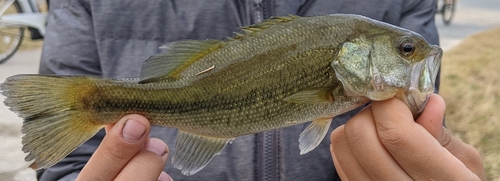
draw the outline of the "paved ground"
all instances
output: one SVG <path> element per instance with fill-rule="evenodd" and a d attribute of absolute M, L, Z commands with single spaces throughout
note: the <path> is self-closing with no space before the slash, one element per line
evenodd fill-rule
<path fill-rule="evenodd" d="M 436 15 L 436 20 L 441 38 L 441 46 L 446 50 L 457 44 L 464 38 L 471 34 L 496 26 L 500 26 L 500 0 L 460 0 L 458 6 L 456 15 L 450 26 L 444 26 L 440 15 Z M 22 120 L 18 118 L 15 114 L 10 111 L 2 104 L 0 104 L 0 140 L 1 145 L 0 150 L 0 180 L 11 181 L 26 181 L 35 180 L 34 172 L 30 169 L 26 169 L 29 164 L 22 161 L 25 155 L 21 150 L 21 139 L 20 128 L 22 124 Z M 40 50 L 27 51 L 19 52 L 10 60 L 4 64 L 0 65 L 0 81 L 2 82 L 6 77 L 17 74 L 30 73 L 36 73 L 39 65 Z M 4 98 L 0 95 L 0 103 Z"/>
<path fill-rule="evenodd" d="M 27 169 L 28 163 L 24 162 L 24 158 L 25 154 L 21 151 L 21 136 L 20 129 L 22 124 L 22 120 L 16 116 L 13 112 L 9 111 L 7 107 L 2 103 L 0 106 L 0 145 L 1 143 L 0 152 L 0 180 L 11 181 L 26 181 L 35 180 L 34 172 L 30 169 Z M 0 65 L 0 81 L 3 82 L 6 77 L 17 74 L 37 73 L 39 64 L 40 50 L 34 50 L 32 51 L 27 51 L 19 52 L 10 60 L 4 64 Z M 0 101 L 3 102 L 4 97 L 0 96 Z"/>
<path fill-rule="evenodd" d="M 479 32 L 482 30 L 488 29 L 492 27 L 496 27 L 500 26 L 500 18 L 498 18 L 500 14 L 500 0 L 458 0 L 457 12 L 454 17 L 450 26 L 445 26 L 441 19 L 441 15 L 436 15 L 436 22 L 440 35 L 441 47 L 446 50 L 457 44 L 460 40 L 466 37 L 471 34 Z"/>

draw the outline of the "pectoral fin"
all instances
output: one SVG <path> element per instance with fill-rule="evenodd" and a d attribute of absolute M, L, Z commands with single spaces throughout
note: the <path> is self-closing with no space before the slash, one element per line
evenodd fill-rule
<path fill-rule="evenodd" d="M 307 153 L 317 147 L 324 138 L 328 131 L 331 123 L 332 122 L 332 118 L 322 118 L 312 122 L 300 135 L 299 140 L 299 144 L 300 154 L 302 155 Z"/>
<path fill-rule="evenodd" d="M 302 91 L 299 92 L 284 98 L 284 102 L 285 101 L 293 103 L 323 103 L 325 102 L 330 103 L 334 101 L 334 98 L 331 92 L 333 90 L 330 88 L 317 88 L 319 89 L 314 89 Z"/>
<path fill-rule="evenodd" d="M 228 143 L 235 139 L 233 138 L 218 138 L 202 136 L 182 131 L 179 131 L 176 146 L 176 150 L 172 160 L 174 167 L 181 170 L 184 175 L 192 175 L 204 168 L 210 161 L 214 156 L 219 154 Z"/>

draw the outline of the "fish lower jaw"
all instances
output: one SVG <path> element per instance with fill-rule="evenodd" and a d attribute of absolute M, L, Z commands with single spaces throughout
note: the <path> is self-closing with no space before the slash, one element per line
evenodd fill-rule
<path fill-rule="evenodd" d="M 373 91 L 368 91 L 366 95 L 370 100 L 377 101 L 381 101 L 386 100 L 392 98 L 393 98 L 396 93 L 397 92 L 389 92 Z"/>
<path fill-rule="evenodd" d="M 397 98 L 403 101 L 408 107 L 412 113 L 414 118 L 417 118 L 424 109 L 432 93 L 423 93 L 418 90 L 414 89 L 409 89 L 411 90 L 398 92 L 395 96 Z"/>

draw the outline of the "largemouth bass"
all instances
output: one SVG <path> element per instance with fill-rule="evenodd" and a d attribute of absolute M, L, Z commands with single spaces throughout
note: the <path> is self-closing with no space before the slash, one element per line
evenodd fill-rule
<path fill-rule="evenodd" d="M 363 105 L 372 100 L 384 100 L 395 97 L 404 101 L 416 117 L 421 112 L 429 95 L 434 91 L 434 82 L 439 68 L 442 51 L 439 47 L 427 43 L 422 36 L 404 29 L 358 15 L 326 15 L 313 17 L 288 16 L 271 18 L 259 24 L 241 28 L 241 32 L 224 41 L 214 40 L 186 40 L 165 45 L 166 52 L 149 58 L 143 64 L 139 78 L 118 80 L 87 76 L 31 75 L 17 75 L 10 77 L 0 86 L 6 105 L 24 119 L 23 130 L 23 151 L 28 153 L 26 161 L 33 161 L 30 167 L 34 169 L 48 168 L 58 162 L 92 136 L 105 125 L 115 123 L 124 115 L 134 113 L 144 115 L 154 125 L 178 128 L 179 132 L 176 145 L 177 150 L 173 156 L 173 165 L 187 175 L 193 174 L 205 167 L 213 157 L 221 152 L 225 146 L 238 136 L 312 122 L 299 136 L 301 155 L 314 149 L 326 135 L 333 117 Z"/>

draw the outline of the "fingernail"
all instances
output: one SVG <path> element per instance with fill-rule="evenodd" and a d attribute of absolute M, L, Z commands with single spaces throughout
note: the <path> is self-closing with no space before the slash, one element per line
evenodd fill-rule
<path fill-rule="evenodd" d="M 159 181 L 173 181 L 173 180 L 166 172 L 162 172 L 159 177 L 158 180 Z"/>
<path fill-rule="evenodd" d="M 137 121 L 133 120 L 127 120 L 122 131 L 122 135 L 125 140 L 133 142 L 138 140 L 144 135 L 146 131 L 146 127 L 144 125 Z"/>
<path fill-rule="evenodd" d="M 167 153 L 165 144 L 160 140 L 158 139 L 150 139 L 146 144 L 144 147 L 148 150 L 157 154 L 157 155 L 162 156 L 166 154 Z"/>

